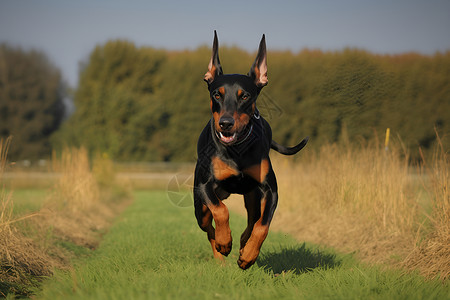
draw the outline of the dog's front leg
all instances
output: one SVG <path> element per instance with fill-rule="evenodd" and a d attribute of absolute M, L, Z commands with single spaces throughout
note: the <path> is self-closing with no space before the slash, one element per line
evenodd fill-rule
<path fill-rule="evenodd" d="M 198 223 L 201 229 L 207 232 L 208 238 L 213 249 L 213 253 L 215 257 L 220 258 L 221 254 L 226 256 L 231 252 L 232 242 L 231 231 L 229 227 L 229 215 L 228 208 L 223 203 L 221 199 L 219 199 L 214 191 L 214 185 L 213 181 L 209 181 L 204 184 L 196 184 L 194 191 L 194 198 L 196 215 Z M 215 228 L 211 225 L 214 218 Z"/>
<path fill-rule="evenodd" d="M 232 246 L 232 242 L 231 231 L 229 225 L 229 213 L 227 208 L 220 199 L 217 204 L 211 203 L 208 207 L 209 211 L 210 210 L 215 223 L 215 247 L 217 251 L 226 256 L 231 252 Z"/>

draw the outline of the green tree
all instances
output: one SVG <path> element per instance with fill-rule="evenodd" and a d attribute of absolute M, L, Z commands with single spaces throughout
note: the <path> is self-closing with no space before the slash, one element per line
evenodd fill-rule
<path fill-rule="evenodd" d="M 74 97 L 76 111 L 65 124 L 54 140 L 55 144 L 59 147 L 66 145 L 85 146 L 91 151 L 106 152 L 116 159 L 129 160 L 162 160 L 164 155 L 153 151 L 149 151 L 151 140 L 159 129 L 164 113 L 160 106 L 161 102 L 155 95 L 161 84 L 161 80 L 158 74 L 161 65 L 167 57 L 163 52 L 147 48 L 138 49 L 130 42 L 117 40 L 109 42 L 102 46 L 97 46 L 91 54 L 83 70 L 81 70 L 79 86 Z"/>
<path fill-rule="evenodd" d="M 9 156 L 11 160 L 45 158 L 51 155 L 51 145 L 49 140 L 52 133 L 57 130 L 64 116 L 64 107 L 63 100 L 65 89 L 59 70 L 51 64 L 47 57 L 41 52 L 33 50 L 25 51 L 2 44 L 0 48 L 0 137 L 13 136 L 13 142 L 9 152 Z"/>

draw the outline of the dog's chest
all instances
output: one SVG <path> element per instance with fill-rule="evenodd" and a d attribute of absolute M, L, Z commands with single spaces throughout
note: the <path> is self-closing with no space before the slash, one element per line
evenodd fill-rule
<path fill-rule="evenodd" d="M 219 156 L 213 156 L 211 162 L 211 168 L 212 174 L 217 181 L 223 181 L 231 179 L 238 184 L 239 182 L 246 183 L 248 179 L 252 179 L 258 183 L 262 183 L 265 179 L 270 168 L 270 164 L 267 158 L 258 159 L 254 159 L 250 162 L 248 162 L 243 166 L 239 167 L 234 161 L 220 158 Z"/>

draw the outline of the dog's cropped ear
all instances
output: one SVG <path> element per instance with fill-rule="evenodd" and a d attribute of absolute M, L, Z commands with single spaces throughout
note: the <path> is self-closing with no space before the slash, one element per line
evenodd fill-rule
<path fill-rule="evenodd" d="M 211 84 L 217 76 L 222 75 L 223 73 L 218 54 L 218 40 L 216 31 L 214 31 L 214 39 L 213 43 L 212 56 L 208 66 L 208 70 L 204 76 L 204 80 L 209 84 Z"/>
<path fill-rule="evenodd" d="M 265 35 L 263 33 L 262 39 L 261 39 L 257 56 L 248 74 L 254 81 L 257 86 L 257 87 L 261 88 L 267 85 L 268 81 L 267 74 L 267 56 L 265 39 Z"/>

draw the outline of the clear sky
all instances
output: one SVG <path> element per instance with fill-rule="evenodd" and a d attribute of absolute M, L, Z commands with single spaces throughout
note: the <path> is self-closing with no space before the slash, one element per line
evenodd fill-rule
<path fill-rule="evenodd" d="M 220 44 L 235 45 L 250 51 L 256 51 L 261 35 L 265 32 L 268 50 L 288 49 L 296 52 L 304 48 L 318 48 L 324 50 L 338 50 L 348 47 L 355 47 L 378 53 L 399 53 L 413 51 L 428 54 L 450 50 L 450 0 L 324 0 L 302 1 L 262 0 L 256 1 L 234 0 L 193 0 L 189 1 L 149 0 L 0 0 L 0 41 L 27 49 L 31 47 L 45 52 L 56 66 L 60 68 L 65 79 L 74 87 L 77 83 L 79 62 L 85 60 L 96 45 L 111 39 L 127 39 L 139 46 L 143 45 L 169 49 L 193 49 L 199 46 L 212 43 L 213 29 L 218 30 Z M 209 59 L 205 57 L 205 67 Z"/>

